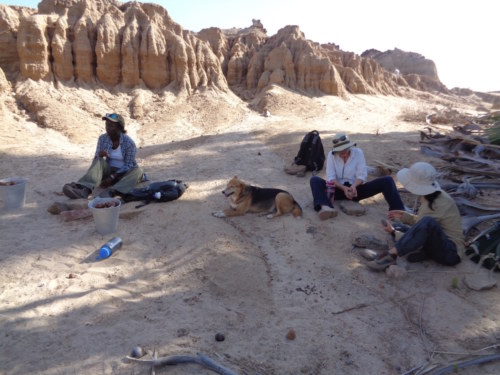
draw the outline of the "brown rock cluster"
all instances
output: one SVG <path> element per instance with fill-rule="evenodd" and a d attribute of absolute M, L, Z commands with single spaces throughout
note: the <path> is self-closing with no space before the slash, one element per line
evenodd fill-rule
<path fill-rule="evenodd" d="M 184 30 L 170 18 L 167 11 L 159 5 L 135 2 L 122 3 L 112 0 L 42 0 L 37 11 L 24 8 L 0 5 L 0 67 L 10 81 L 19 78 L 38 80 L 72 82 L 82 85 L 102 84 L 107 87 L 121 86 L 126 89 L 138 87 L 153 89 L 169 88 L 191 92 L 204 86 L 226 91 L 230 88 L 244 98 L 250 98 L 268 86 L 275 84 L 301 92 L 344 96 L 347 92 L 367 94 L 400 94 L 400 87 L 410 86 L 423 90 L 446 90 L 438 80 L 434 62 L 397 50 L 392 53 L 367 52 L 362 56 L 342 51 L 334 44 L 320 45 L 306 39 L 297 26 L 286 26 L 269 38 L 260 20 L 253 20 L 250 28 L 225 30 L 211 28 L 195 33 Z M 393 74 L 394 66 L 400 67 L 401 75 Z"/>

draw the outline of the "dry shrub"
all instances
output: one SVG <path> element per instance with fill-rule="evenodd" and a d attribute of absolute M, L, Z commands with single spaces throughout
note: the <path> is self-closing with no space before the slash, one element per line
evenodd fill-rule
<path fill-rule="evenodd" d="M 400 117 L 403 121 L 410 122 L 425 122 L 426 116 L 429 112 L 422 106 L 406 106 L 401 109 Z"/>

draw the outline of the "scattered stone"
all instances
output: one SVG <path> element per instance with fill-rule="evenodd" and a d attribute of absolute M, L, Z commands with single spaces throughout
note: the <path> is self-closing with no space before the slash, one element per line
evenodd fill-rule
<path fill-rule="evenodd" d="M 140 357 L 144 356 L 144 351 L 142 347 L 141 346 L 137 346 L 133 348 L 130 354 L 131 357 L 134 358 L 142 358 Z"/>
<path fill-rule="evenodd" d="M 382 251 L 390 249 L 386 242 L 381 240 L 377 238 L 372 234 L 368 233 L 363 233 L 354 238 L 352 244 L 361 248 L 368 248 L 377 251 Z"/>
<path fill-rule="evenodd" d="M 179 328 L 177 331 L 177 337 L 183 337 L 188 335 L 189 334 L 189 330 L 185 328 Z"/>
<path fill-rule="evenodd" d="M 290 329 L 287 334 L 286 337 L 289 340 L 294 340 L 296 338 L 296 334 L 294 330 L 292 329 Z"/>
<path fill-rule="evenodd" d="M 359 202 L 355 202 L 350 200 L 341 200 L 339 204 L 340 208 L 345 214 L 353 216 L 361 216 L 365 214 L 366 210 L 363 205 L 362 206 Z"/>
<path fill-rule="evenodd" d="M 463 281 L 466 286 L 467 287 L 472 290 L 478 291 L 487 290 L 491 289 L 497 285 L 497 282 L 487 274 L 484 274 L 476 272 L 476 273 L 469 275 L 464 276 Z"/>
<path fill-rule="evenodd" d="M 284 169 L 285 173 L 292 175 L 296 175 L 300 177 L 301 177 L 305 176 L 306 170 L 306 166 L 304 165 L 298 165 L 293 162 L 290 164 L 285 166 Z"/>
<path fill-rule="evenodd" d="M 58 215 L 62 212 L 80 209 L 83 209 L 88 208 L 88 200 L 84 199 L 77 199 L 73 200 L 69 200 L 66 202 L 55 202 L 50 206 L 48 207 L 47 211 L 52 214 L 54 215 Z"/>
<path fill-rule="evenodd" d="M 68 211 L 64 211 L 60 213 L 60 215 L 61 219 L 65 222 L 77 220 L 87 218 L 92 216 L 92 212 L 87 208 L 83 208 L 81 209 L 77 209 Z"/>
<path fill-rule="evenodd" d="M 59 215 L 61 212 L 70 210 L 70 208 L 67 204 L 60 202 L 55 202 L 46 210 L 50 213 L 54 215 Z"/>
<path fill-rule="evenodd" d="M 72 273 L 70 273 L 67 278 L 70 279 L 76 278 L 77 277 L 76 274 Z"/>
<path fill-rule="evenodd" d="M 406 277 L 407 273 L 407 272 L 403 267 L 396 265 L 392 265 L 388 267 L 386 271 L 386 275 L 393 278 L 402 278 Z"/>
<path fill-rule="evenodd" d="M 358 253 L 359 255 L 366 260 L 371 261 L 375 259 L 378 255 L 379 253 L 375 251 L 370 249 L 363 248 L 358 251 Z"/>
<path fill-rule="evenodd" d="M 225 335 L 222 333 L 218 333 L 215 335 L 215 339 L 217 342 L 221 342 L 225 340 Z"/>

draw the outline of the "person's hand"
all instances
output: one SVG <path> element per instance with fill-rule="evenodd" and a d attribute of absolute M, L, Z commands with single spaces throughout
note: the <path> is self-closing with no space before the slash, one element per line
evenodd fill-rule
<path fill-rule="evenodd" d="M 350 187 L 346 186 L 342 186 L 342 189 L 346 198 L 350 200 L 352 199 L 352 193 Z"/>
<path fill-rule="evenodd" d="M 395 230 L 391 223 L 385 219 L 382 219 L 381 222 L 383 229 L 386 233 L 394 233 Z"/>
<path fill-rule="evenodd" d="M 355 187 L 354 185 L 350 187 L 352 196 L 354 198 L 356 198 L 358 195 L 356 185 Z"/>
<path fill-rule="evenodd" d="M 99 156 L 99 157 L 103 158 L 104 157 L 109 157 L 109 153 L 108 152 L 104 150 L 100 150 L 98 154 Z"/>
<path fill-rule="evenodd" d="M 404 211 L 400 210 L 389 210 L 387 214 L 387 218 L 391 220 L 397 219 L 401 219 L 404 213 Z"/>
<path fill-rule="evenodd" d="M 102 188 L 106 188 L 112 185 L 113 184 L 113 180 L 109 177 L 107 178 L 106 178 L 102 180 L 100 185 L 98 185 Z"/>

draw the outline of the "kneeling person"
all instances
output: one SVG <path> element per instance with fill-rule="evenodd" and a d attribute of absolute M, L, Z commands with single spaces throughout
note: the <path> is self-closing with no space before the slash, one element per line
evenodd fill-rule
<path fill-rule="evenodd" d="M 461 224 L 461 216 L 454 199 L 441 189 L 436 179 L 436 169 L 427 162 L 417 162 L 410 167 L 400 170 L 397 175 L 398 179 L 408 191 L 420 197 L 420 207 L 417 215 L 398 210 L 388 211 L 387 219 L 400 221 L 411 226 L 403 232 L 397 230 L 387 220 L 383 220 L 383 228 L 387 233 L 391 233 L 396 241 L 393 247 L 387 252 L 382 252 L 377 259 L 367 263 L 368 268 L 380 271 L 384 270 L 391 265 L 396 263 L 397 257 L 407 256 L 408 261 L 412 262 L 427 259 L 431 259 L 442 265 L 453 266 L 459 263 L 464 254 L 465 247 Z"/>

